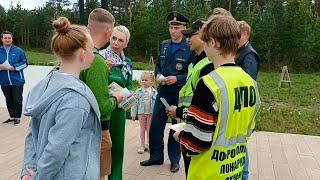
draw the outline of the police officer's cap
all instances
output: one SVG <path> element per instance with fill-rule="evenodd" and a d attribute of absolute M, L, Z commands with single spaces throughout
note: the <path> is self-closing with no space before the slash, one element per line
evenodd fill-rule
<path fill-rule="evenodd" d="M 185 36 L 190 37 L 199 30 L 201 29 L 204 23 L 204 20 L 203 19 L 200 19 L 196 20 L 196 21 L 192 23 L 191 28 L 185 29 L 187 30 L 182 30 L 181 33 Z"/>
<path fill-rule="evenodd" d="M 189 19 L 187 17 L 180 13 L 175 11 L 171 12 L 170 12 L 167 17 L 167 20 L 170 25 L 186 25 L 189 21 Z"/>

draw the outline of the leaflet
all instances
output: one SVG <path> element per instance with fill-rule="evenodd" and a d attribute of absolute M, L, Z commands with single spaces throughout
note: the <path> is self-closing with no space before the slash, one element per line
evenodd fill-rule
<path fill-rule="evenodd" d="M 126 88 L 122 88 L 121 86 L 114 82 L 112 82 L 109 86 L 109 93 L 112 95 L 117 92 L 119 91 L 121 92 L 123 96 L 123 100 L 118 104 L 118 107 L 122 108 L 126 110 L 130 109 L 133 106 L 137 103 L 137 100 L 134 95 L 132 95 L 130 91 Z"/>
<path fill-rule="evenodd" d="M 170 106 L 164 98 L 160 98 L 161 102 L 163 103 L 166 108 L 169 108 Z"/>

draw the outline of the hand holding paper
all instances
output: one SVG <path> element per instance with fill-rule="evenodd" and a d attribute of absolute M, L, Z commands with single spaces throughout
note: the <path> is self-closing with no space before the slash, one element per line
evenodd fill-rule
<path fill-rule="evenodd" d="M 124 96 L 122 90 L 123 88 L 116 83 L 114 82 L 113 82 L 109 85 L 108 89 L 109 87 L 109 91 L 110 95 L 114 96 L 115 98 L 116 96 L 117 102 L 118 105 L 124 98 Z"/>
<path fill-rule="evenodd" d="M 184 130 L 185 124 L 186 123 L 180 123 L 176 124 L 169 126 L 169 128 L 176 132 L 180 132 L 180 131 Z"/>
<path fill-rule="evenodd" d="M 109 93 L 117 98 L 117 99 L 118 107 L 122 108 L 126 110 L 130 109 L 137 101 L 133 93 L 130 92 L 127 88 L 123 88 L 116 83 L 114 82 L 112 82 L 109 86 Z M 118 99 L 118 97 L 119 97 L 121 98 Z"/>
<path fill-rule="evenodd" d="M 175 119 L 177 118 L 176 112 L 177 106 L 172 105 L 168 108 L 166 108 L 166 112 L 167 114 L 170 118 Z"/>
<path fill-rule="evenodd" d="M 12 66 L 8 65 L 0 64 L 0 70 L 8 70 L 13 71 L 14 69 Z"/>
<path fill-rule="evenodd" d="M 184 130 L 185 123 L 180 123 L 172 125 L 171 124 L 170 129 L 172 129 L 174 131 L 175 131 L 173 135 L 174 139 L 178 142 L 179 142 L 179 136 L 181 131 Z"/>
<path fill-rule="evenodd" d="M 165 84 L 166 77 L 161 74 L 157 74 L 156 81 L 157 79 L 158 84 L 163 85 Z"/>
<path fill-rule="evenodd" d="M 164 98 L 160 98 L 161 102 L 163 103 L 166 108 L 170 108 L 170 106 Z"/>
<path fill-rule="evenodd" d="M 112 59 L 108 59 L 107 62 L 107 66 L 112 67 L 115 63 L 116 65 L 116 61 Z"/>
<path fill-rule="evenodd" d="M 167 85 L 171 85 L 176 83 L 177 81 L 177 77 L 175 76 L 167 76 L 165 79 L 165 84 Z"/>

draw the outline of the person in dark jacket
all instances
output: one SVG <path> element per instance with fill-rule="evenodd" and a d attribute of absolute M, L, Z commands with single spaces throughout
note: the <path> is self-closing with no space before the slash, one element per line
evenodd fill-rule
<path fill-rule="evenodd" d="M 187 17 L 177 12 L 171 12 L 167 17 L 171 39 L 163 41 L 160 47 L 159 53 L 155 70 L 156 78 L 159 85 L 158 90 L 158 94 L 156 98 L 153 113 L 149 135 L 149 142 L 150 156 L 148 160 L 140 162 L 140 166 L 162 165 L 164 161 L 164 144 L 163 140 L 165 127 L 168 117 L 166 113 L 165 107 L 159 98 L 163 98 L 171 105 L 177 106 L 179 99 L 179 91 L 186 82 L 188 67 L 194 55 L 190 48 L 186 39 L 181 32 L 181 31 L 186 29 L 186 26 L 189 21 Z M 173 135 L 174 131 L 170 130 L 168 140 L 168 155 L 171 163 L 170 170 L 172 172 L 176 172 L 180 169 L 179 163 L 181 155 L 179 143 L 174 140 Z M 177 120 L 172 118 L 172 124 L 176 124 Z"/>
<path fill-rule="evenodd" d="M 259 56 L 255 49 L 252 47 L 249 41 L 250 38 L 251 28 L 247 22 L 243 21 L 238 21 L 240 28 L 241 33 L 241 37 L 239 45 L 239 49 L 236 56 L 236 64 L 239 66 L 255 80 L 256 80 L 258 74 L 259 68 Z"/>
<path fill-rule="evenodd" d="M 22 111 L 22 103 L 23 99 L 22 96 L 23 90 L 23 86 L 25 82 L 23 71 L 23 69 L 27 67 L 27 59 L 24 51 L 20 48 L 14 45 L 13 44 L 13 34 L 8 31 L 4 31 L 1 35 L 1 39 L 3 44 L 0 48 L 0 83 L 2 91 L 6 99 L 6 103 L 10 118 L 4 121 L 4 123 L 14 122 L 14 125 L 19 125 Z"/>
<path fill-rule="evenodd" d="M 238 21 L 239 26 L 240 28 L 241 36 L 239 44 L 239 49 L 235 58 L 237 66 L 238 65 L 239 66 L 256 81 L 259 69 L 259 55 L 251 45 L 249 41 L 250 37 L 251 29 L 250 25 L 247 22 L 243 21 Z M 249 158 L 246 158 L 246 159 L 243 172 L 243 180 L 247 180 L 249 176 Z M 249 157 L 248 154 L 248 150 L 246 156 Z"/>

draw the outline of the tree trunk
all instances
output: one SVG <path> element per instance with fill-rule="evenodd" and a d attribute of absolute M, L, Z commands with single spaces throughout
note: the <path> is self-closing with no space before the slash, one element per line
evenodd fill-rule
<path fill-rule="evenodd" d="M 108 0 L 101 0 L 101 7 L 108 10 Z"/>
<path fill-rule="evenodd" d="M 78 1 L 79 3 L 79 10 L 80 20 L 80 24 L 84 25 L 85 24 L 84 15 L 84 0 L 80 0 Z"/>
<path fill-rule="evenodd" d="M 316 13 L 319 19 L 320 17 L 320 0 L 316 0 L 314 1 L 315 3 L 315 7 Z"/>

